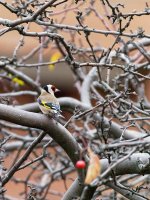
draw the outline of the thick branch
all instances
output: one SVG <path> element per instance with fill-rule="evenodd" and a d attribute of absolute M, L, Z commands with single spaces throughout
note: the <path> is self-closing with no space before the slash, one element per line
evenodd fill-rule
<path fill-rule="evenodd" d="M 42 114 L 33 113 L 25 111 L 15 108 L 11 107 L 6 105 L 0 104 L 0 118 L 1 120 L 5 120 L 14 123 L 19 124 L 23 126 L 26 126 L 41 129 L 48 133 L 66 152 L 74 164 L 79 158 L 78 159 L 78 154 L 79 148 L 77 143 L 75 140 L 71 135 L 71 133 L 60 124 L 53 120 L 49 118 Z"/>
<path fill-rule="evenodd" d="M 81 111 L 85 111 L 91 109 L 92 107 L 86 103 L 83 103 L 76 99 L 69 97 L 61 97 L 63 98 L 59 98 L 60 106 L 61 104 L 61 109 L 72 113 L 75 109 L 75 108 L 79 108 Z M 111 121 L 110 126 L 110 128 L 109 133 L 114 137 L 119 139 L 122 134 L 123 130 L 121 125 L 119 125 L 115 122 Z M 140 138 L 144 136 L 144 134 L 139 132 L 134 131 L 130 131 L 126 130 L 124 132 L 124 137 L 125 139 L 129 139 Z M 32 112 L 37 112 L 39 110 L 38 105 L 37 103 L 31 103 L 26 105 L 20 106 L 18 106 L 18 108 Z M 103 120 L 103 123 L 109 126 L 109 119 L 105 117 Z M 99 115 L 95 115 L 96 119 L 100 121 L 102 120 L 100 116 Z M 88 91 L 87 94 L 88 96 Z"/>
<path fill-rule="evenodd" d="M 129 158 L 121 163 L 113 169 L 114 172 L 116 176 L 120 175 L 131 174 L 150 174 L 150 167 L 149 163 L 150 155 L 147 153 L 135 153 Z M 63 198 L 63 200 L 70 200 L 74 198 L 72 197 L 79 196 L 80 196 L 83 190 L 83 185 L 78 184 L 78 180 L 75 180 L 73 184 L 71 186 L 66 193 Z M 107 185 L 112 188 L 113 188 L 120 193 L 125 196 L 126 195 L 131 195 L 131 192 L 126 191 L 126 193 L 125 194 L 125 189 L 121 189 L 113 184 Z M 109 168 L 109 164 L 107 159 L 103 159 L 99 162 L 101 163 L 102 171 L 101 171 L 102 173 L 107 169 Z M 135 194 L 133 199 L 136 199 L 137 195 L 136 196 Z M 143 200 L 144 199 L 139 197 L 139 200 Z M 111 171 L 110 173 L 107 175 L 111 175 Z"/>

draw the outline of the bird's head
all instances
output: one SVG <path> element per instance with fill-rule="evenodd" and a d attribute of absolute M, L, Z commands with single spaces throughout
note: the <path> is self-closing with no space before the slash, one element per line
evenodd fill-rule
<path fill-rule="evenodd" d="M 51 84 L 44 86 L 43 89 L 48 93 L 53 94 L 58 91 L 61 91 L 58 89 L 53 85 L 49 85 Z"/>

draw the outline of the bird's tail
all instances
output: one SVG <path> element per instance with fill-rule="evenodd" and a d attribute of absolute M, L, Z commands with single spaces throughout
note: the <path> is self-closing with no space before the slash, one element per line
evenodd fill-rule
<path fill-rule="evenodd" d="M 54 114 L 53 112 L 52 118 L 56 120 L 58 120 L 60 118 L 64 119 L 66 118 L 62 115 L 61 114 L 60 112 L 55 112 Z"/>
<path fill-rule="evenodd" d="M 65 119 L 65 117 L 59 113 L 57 113 L 58 117 L 58 118 L 62 118 Z"/>

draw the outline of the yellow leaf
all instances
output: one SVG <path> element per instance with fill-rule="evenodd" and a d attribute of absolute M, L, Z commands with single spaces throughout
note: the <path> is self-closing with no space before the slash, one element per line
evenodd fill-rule
<path fill-rule="evenodd" d="M 56 52 L 51 56 L 50 61 L 51 62 L 57 62 L 61 57 L 61 53 L 60 52 Z M 50 70 L 54 70 L 55 64 L 50 64 L 49 67 Z"/>
<path fill-rule="evenodd" d="M 89 158 L 90 158 L 88 167 L 85 179 L 85 184 L 89 184 L 100 175 L 101 171 L 101 167 L 99 157 L 89 148 L 88 147 Z"/>
<path fill-rule="evenodd" d="M 24 81 L 16 77 L 15 76 L 12 80 L 13 82 L 19 84 L 17 85 L 24 86 L 25 85 Z"/>

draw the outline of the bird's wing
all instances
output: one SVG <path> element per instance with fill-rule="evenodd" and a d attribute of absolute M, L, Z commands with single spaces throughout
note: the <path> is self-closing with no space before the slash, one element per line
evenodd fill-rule
<path fill-rule="evenodd" d="M 60 106 L 57 104 L 46 102 L 45 101 L 45 106 L 51 109 L 58 111 L 60 111 Z"/>
<path fill-rule="evenodd" d="M 55 110 L 53 111 L 61 112 L 60 107 L 60 106 L 61 105 L 50 102 L 47 102 L 42 100 L 38 98 L 37 100 L 40 105 L 46 107 L 44 108 Z"/>

